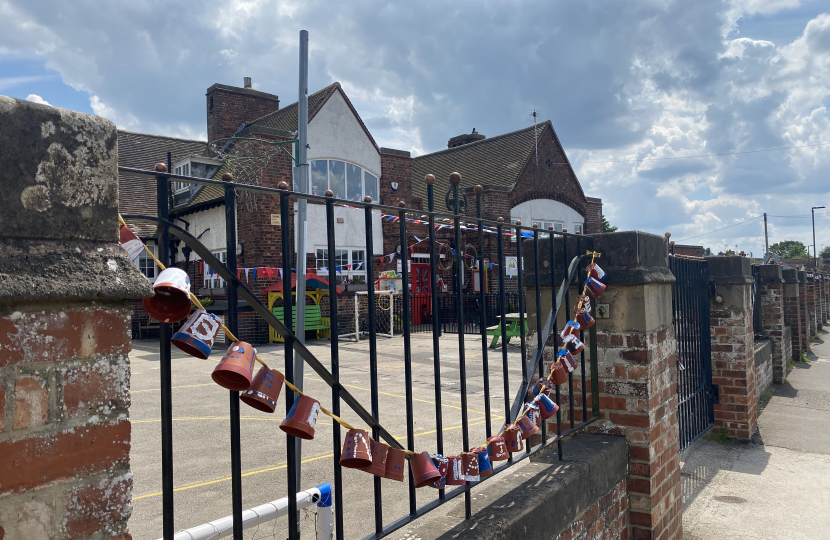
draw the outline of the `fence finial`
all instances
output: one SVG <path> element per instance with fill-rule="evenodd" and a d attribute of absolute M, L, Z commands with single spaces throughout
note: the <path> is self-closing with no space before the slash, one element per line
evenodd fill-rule
<path fill-rule="evenodd" d="M 451 184 L 456 185 L 460 184 L 462 178 L 460 173 L 456 172 L 452 172 L 449 177 L 449 180 Z"/>
<path fill-rule="evenodd" d="M 158 172 L 167 172 L 167 168 L 165 164 L 160 162 L 155 165 L 155 171 Z"/>
<path fill-rule="evenodd" d="M 429 185 L 433 185 L 435 181 L 435 178 L 433 174 L 427 174 L 424 179 L 425 183 Z"/>
<path fill-rule="evenodd" d="M 221 179 L 225 182 L 232 183 L 234 180 L 232 173 L 227 172 L 223 174 Z"/>
<path fill-rule="evenodd" d="M 286 191 L 289 190 L 289 185 L 287 182 L 283 181 L 282 181 L 277 185 L 278 189 Z"/>
<path fill-rule="evenodd" d="M 325 195 L 327 197 L 333 197 L 334 194 L 332 190 L 328 189 L 330 190 L 326 190 Z"/>

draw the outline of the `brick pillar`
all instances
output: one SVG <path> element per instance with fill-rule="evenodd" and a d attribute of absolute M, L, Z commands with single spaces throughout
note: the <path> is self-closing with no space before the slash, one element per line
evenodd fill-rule
<path fill-rule="evenodd" d="M 665 237 L 638 232 L 595 234 L 595 249 L 602 253 L 600 264 L 607 273 L 607 291 L 595 302 L 608 303 L 610 318 L 597 320 L 599 379 L 601 418 L 588 427 L 588 431 L 626 437 L 629 444 L 630 474 L 629 484 L 631 534 L 634 539 L 682 538 L 676 347 L 674 333 L 671 288 L 674 278 L 668 267 L 667 246 Z M 551 300 L 549 271 L 542 271 L 541 280 L 546 289 L 542 294 L 542 312 L 548 312 Z M 540 269 L 549 268 L 549 243 L 540 244 Z M 561 402 L 565 423 L 568 416 L 567 386 L 563 384 Z M 554 358 L 556 347 L 552 338 L 545 348 L 546 364 Z M 560 312 L 559 329 L 571 314 L 571 306 L 564 306 Z M 531 287 L 528 291 L 528 314 L 535 314 L 534 295 Z M 526 268 L 534 268 L 532 249 L 527 251 Z M 561 268 L 561 241 L 557 245 L 556 268 Z M 568 254 L 576 254 L 576 242 L 570 241 Z M 524 283 L 533 283 L 533 273 L 528 269 Z M 577 373 L 573 383 L 577 392 L 582 386 Z M 577 421 L 582 419 L 580 406 L 573 412 Z M 535 337 L 528 339 L 529 351 L 536 345 Z M 572 289 L 571 304 L 575 303 L 576 289 Z M 536 329 L 534 319 L 529 321 L 530 329 Z"/>
<path fill-rule="evenodd" d="M 810 276 L 806 278 L 807 302 L 807 313 L 810 320 L 810 336 L 811 338 L 816 335 L 820 327 L 816 309 L 817 305 L 816 298 L 817 288 L 812 273 Z"/>
<path fill-rule="evenodd" d="M 784 310 L 785 324 L 791 328 L 791 340 L 792 358 L 798 361 L 801 357 L 801 352 L 806 349 L 803 344 L 803 334 L 801 325 L 800 284 L 798 280 L 798 271 L 794 269 L 782 269 L 782 276 L 784 280 Z"/>
<path fill-rule="evenodd" d="M 762 332 L 770 337 L 772 353 L 773 382 L 781 384 L 786 378 L 786 365 L 792 356 L 791 337 L 788 343 L 787 337 L 789 334 L 785 321 L 784 283 L 781 271 L 781 265 L 760 265 L 761 277 L 761 314 Z"/>
<path fill-rule="evenodd" d="M 0 96 L 0 185 L 0 202 L 5 210 L 0 215 L 0 485 L 0 540 L 63 538 L 126 539 L 131 506 L 129 393 L 130 307 L 128 300 L 152 295 L 151 285 L 130 261 L 118 243 L 118 194 L 116 129 L 110 120 Z"/>
<path fill-rule="evenodd" d="M 757 422 L 752 299 L 752 277 L 750 260 L 745 257 L 707 257 L 710 279 L 715 283 L 715 294 L 710 303 L 712 364 L 713 384 L 719 386 L 720 400 L 714 405 L 715 427 L 727 429 L 729 436 L 742 439 L 750 439 L 757 428 Z"/>
<path fill-rule="evenodd" d="M 799 270 L 797 273 L 799 285 L 799 314 L 801 326 L 801 334 L 802 351 L 810 351 L 810 339 L 812 335 L 808 303 L 808 292 L 806 282 L 806 272 Z"/>

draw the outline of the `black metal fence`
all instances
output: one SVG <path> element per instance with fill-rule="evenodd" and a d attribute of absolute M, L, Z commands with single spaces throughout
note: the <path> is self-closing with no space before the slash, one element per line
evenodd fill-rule
<path fill-rule="evenodd" d="M 477 230 L 479 265 L 484 266 L 484 228 L 497 237 L 498 262 L 515 253 L 521 263 L 523 244 L 529 244 L 536 256 L 534 279 L 527 289 L 536 295 L 536 348 L 532 357 L 528 358 L 524 325 L 526 305 L 522 294 L 505 294 L 505 267 L 498 265 L 498 292 L 466 295 L 460 290 L 450 296 L 437 295 L 435 282 L 427 300 L 435 317 L 418 325 L 431 325 L 433 354 L 436 452 L 443 455 L 441 348 L 451 347 L 447 340 L 440 340 L 441 331 L 449 332 L 464 327 L 457 340 L 459 397 L 461 410 L 463 451 L 470 451 L 468 409 L 465 333 L 481 333 L 482 360 L 475 367 L 482 373 L 487 437 L 491 437 L 491 404 L 490 369 L 502 371 L 504 414 L 507 423 L 516 420 L 527 398 L 529 386 L 535 375 L 546 376 L 541 359 L 547 339 L 557 332 L 557 315 L 563 304 L 569 309 L 568 285 L 576 278 L 584 279 L 585 249 L 593 248 L 593 238 L 575 236 L 580 251 L 570 260 L 566 250 L 554 261 L 554 239 L 572 236 L 481 218 L 481 195 L 476 196 L 477 218 L 464 217 L 459 210 L 458 184 L 453 185 L 451 194 L 455 202 L 454 213 L 434 212 L 433 185 L 428 187 L 428 211 L 378 205 L 371 202 L 347 202 L 365 213 L 366 275 L 374 276 L 373 213 L 379 210 L 399 217 L 401 245 L 407 245 L 407 217 L 428 215 L 430 251 L 435 253 L 435 219 L 452 220 L 456 245 L 461 245 L 461 227 Z M 334 198 L 294 193 L 288 190 L 243 185 L 119 166 L 120 173 L 157 179 L 158 216 L 123 215 L 124 219 L 153 221 L 159 225 L 159 260 L 169 265 L 169 235 L 176 237 L 196 253 L 227 282 L 229 307 L 225 323 L 233 333 L 237 333 L 237 296 L 241 298 L 285 339 L 285 381 L 302 386 L 302 381 L 295 380 L 295 354 L 332 389 L 332 413 L 339 416 L 343 402 L 371 429 L 371 437 L 398 449 L 415 450 L 411 335 L 413 295 L 403 286 L 401 313 L 406 399 L 406 442 L 398 442 L 379 422 L 378 351 L 375 325 L 369 324 L 369 358 L 372 411 L 367 411 L 340 381 L 339 339 L 332 339 L 329 369 L 291 332 L 291 295 L 285 295 L 285 323 L 279 321 L 237 277 L 235 209 L 236 191 L 245 191 L 280 199 L 282 254 L 291 253 L 290 199 L 305 199 L 325 204 L 329 253 L 335 252 Z M 223 264 L 189 233 L 169 221 L 167 202 L 172 181 L 218 186 L 225 191 L 227 262 Z M 599 393 L 595 327 L 582 337 L 591 355 L 581 354 L 582 422 L 574 422 L 574 383 L 569 374 L 570 417 L 563 430 L 561 412 L 556 415 L 556 435 L 548 437 L 547 420 L 541 423 L 541 442 L 511 456 L 507 461 L 493 462 L 495 475 L 535 452 L 555 443 L 561 460 L 562 438 L 599 419 Z M 174 493 L 173 472 L 170 324 L 160 323 L 161 426 L 161 454 L 164 539 L 173 540 Z M 383 518 L 380 477 L 374 479 L 375 533 L 366 538 L 381 538 L 458 495 L 464 495 L 466 519 L 471 517 L 471 483 L 437 491 L 434 501 L 418 507 L 414 481 L 410 474 L 408 488 L 409 512 L 389 522 Z M 242 540 L 242 484 L 239 392 L 229 391 L 233 537 Z M 490 353 L 501 361 L 489 362 L 487 327 L 496 325 L 515 307 L 521 330 L 521 382 L 511 399 L 506 326 L 501 324 L 501 350 Z M 332 466 L 336 535 L 337 539 L 355 537 L 344 529 L 343 483 L 340 459 L 342 441 L 340 424 L 333 422 L 333 455 Z M 294 436 L 286 435 L 288 517 L 288 538 L 299 538 L 299 519 L 296 506 L 297 480 L 297 453 Z M 566 275 L 557 287 L 551 287 L 553 310 L 541 312 L 539 244 L 549 242 L 551 255 L 550 284 L 556 284 L 555 275 Z M 283 256 L 283 290 L 291 290 L 291 257 Z M 402 283 L 409 283 L 406 248 L 402 250 Z M 459 249 L 453 262 L 457 280 L 462 270 L 463 256 Z M 375 320 L 374 292 L 369 288 L 368 319 Z M 288 386 L 284 390 L 287 413 L 296 395 Z M 338 328 L 336 303 L 332 303 L 331 328 Z M 519 291 L 525 287 L 522 268 L 518 271 Z M 434 257 L 431 261 L 431 276 L 437 276 Z M 514 235 L 527 241 L 511 242 Z M 590 378 L 586 374 L 586 362 L 590 363 Z M 561 400 L 558 385 L 555 400 Z M 587 392 L 592 396 L 588 410 Z"/>
<path fill-rule="evenodd" d="M 440 333 L 458 333 L 459 328 L 458 319 L 457 295 L 438 293 L 438 311 L 431 311 L 431 296 L 427 294 L 411 294 L 411 333 L 431 333 L 433 329 L 432 319 L 435 315 L 439 322 Z M 483 304 L 485 313 L 485 319 L 491 326 L 497 324 L 502 310 L 501 301 L 506 302 L 505 312 L 509 314 L 518 312 L 519 293 L 485 293 L 483 298 L 477 294 L 464 294 L 462 299 L 464 318 L 461 327 L 464 334 L 480 334 L 481 313 Z M 395 314 L 400 317 L 403 307 L 403 303 L 395 303 Z"/>
<path fill-rule="evenodd" d="M 755 336 L 763 336 L 763 331 L 761 309 L 762 298 L 761 289 L 761 280 L 760 273 L 761 269 L 760 265 L 752 265 L 752 273 L 754 281 L 752 290 L 753 310 L 753 327 Z"/>

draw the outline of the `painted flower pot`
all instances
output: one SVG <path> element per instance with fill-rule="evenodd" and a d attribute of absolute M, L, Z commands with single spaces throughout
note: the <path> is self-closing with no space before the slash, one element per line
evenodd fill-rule
<path fill-rule="evenodd" d="M 606 274 L 598 264 L 593 263 L 586 268 L 589 277 L 598 280 L 596 281 L 605 282 Z"/>
<path fill-rule="evenodd" d="M 554 416 L 559 409 L 558 405 L 549 397 L 545 395 L 542 395 L 536 398 L 536 400 L 540 410 L 540 416 L 542 420 L 546 420 L 551 417 Z"/>
<path fill-rule="evenodd" d="M 187 317 L 191 309 L 190 290 L 190 279 L 186 272 L 178 268 L 167 268 L 161 272 L 156 279 L 153 287 L 155 293 L 153 297 L 143 299 L 142 303 L 147 314 L 155 320 L 164 323 L 178 322 Z"/>
<path fill-rule="evenodd" d="M 557 359 L 562 365 L 566 372 L 571 373 L 576 369 L 577 363 L 572 354 L 566 349 L 562 349 L 557 352 Z"/>
<path fill-rule="evenodd" d="M 443 489 L 446 484 L 446 477 L 448 470 L 448 460 L 444 457 L 439 454 L 430 454 L 433 463 L 440 474 L 441 478 L 429 485 L 432 487 L 439 489 Z"/>
<path fill-rule="evenodd" d="M 509 452 L 504 437 L 500 436 L 494 436 L 487 439 L 490 444 L 487 447 L 490 460 L 494 462 L 507 460 L 509 457 Z"/>
<path fill-rule="evenodd" d="M 350 429 L 346 434 L 339 463 L 342 467 L 355 468 L 359 469 L 369 467 L 372 463 L 372 458 L 369 435 L 366 430 L 360 429 Z"/>
<path fill-rule="evenodd" d="M 316 421 L 320 411 L 320 406 L 318 401 L 308 396 L 302 395 L 298 395 L 288 414 L 281 424 L 279 428 L 290 435 L 307 440 L 313 439 L 316 426 Z M 362 467 L 368 466 L 371 460 L 368 460 Z"/>
<path fill-rule="evenodd" d="M 527 414 L 524 414 L 519 420 L 517 425 L 521 432 L 521 436 L 523 439 L 527 439 L 538 432 L 539 428 L 536 424 L 534 417 Z"/>
<path fill-rule="evenodd" d="M 475 482 L 480 481 L 479 472 L 479 466 L 478 455 L 474 452 L 466 452 L 461 454 L 462 462 L 462 472 L 463 476 L 466 481 Z"/>
<path fill-rule="evenodd" d="M 480 479 L 490 476 L 493 472 L 492 464 L 489 457 L 487 448 L 482 447 L 472 448 L 470 452 L 474 452 L 478 457 L 478 466 L 479 468 L 478 475 Z"/>
<path fill-rule="evenodd" d="M 558 385 L 562 384 L 568 381 L 568 376 L 563 365 L 557 361 L 551 364 L 551 371 L 550 380 L 553 384 Z"/>
<path fill-rule="evenodd" d="M 583 330 L 587 330 L 591 328 L 595 323 L 594 319 L 588 311 L 584 307 L 577 311 L 576 310 L 575 320 L 580 326 Z"/>
<path fill-rule="evenodd" d="M 410 469 L 413 479 L 416 488 L 424 487 L 440 480 L 441 475 L 436 468 L 428 452 L 425 451 L 410 457 Z"/>
<path fill-rule="evenodd" d="M 591 305 L 591 301 L 589 296 L 584 294 L 577 295 L 577 303 L 574 307 L 575 314 L 577 310 L 575 307 L 581 303 L 581 308 L 585 309 L 586 313 L 591 313 L 592 310 Z"/>
<path fill-rule="evenodd" d="M 402 450 L 390 447 L 387 455 L 385 472 L 383 477 L 389 479 L 402 482 L 404 478 L 404 467 L 406 460 L 406 453 Z"/>
<path fill-rule="evenodd" d="M 243 391 L 247 389 L 251 386 L 256 353 L 256 349 L 248 343 L 240 341 L 232 343 L 226 353 L 213 371 L 211 376 L 214 381 L 221 386 L 229 390 L 236 391 Z"/>
<path fill-rule="evenodd" d="M 448 471 L 446 477 L 446 485 L 465 485 L 466 481 L 464 476 L 462 456 L 448 456 Z"/>
<path fill-rule="evenodd" d="M 387 458 L 390 447 L 384 443 L 378 441 L 370 440 L 370 446 L 372 463 L 367 467 L 360 468 L 359 470 L 381 477 L 385 476 Z"/>
<path fill-rule="evenodd" d="M 518 426 L 512 425 L 505 429 L 502 435 L 504 438 L 508 451 L 512 453 L 519 452 L 523 449 L 522 438 L 522 431 Z"/>
<path fill-rule="evenodd" d="M 534 385 L 532 389 L 532 393 L 535 398 L 540 394 L 548 395 L 549 397 L 551 391 L 551 387 L 549 383 L 546 379 L 539 379 Z"/>
<path fill-rule="evenodd" d="M 578 322 L 572 320 L 567 323 L 565 327 L 560 334 L 560 336 L 564 342 L 568 341 L 569 336 L 573 335 L 578 337 L 578 333 L 580 326 Z"/>
<path fill-rule="evenodd" d="M 599 281 L 594 278 L 589 278 L 584 282 L 588 290 L 595 298 L 600 296 L 606 288 L 605 284 Z"/>
<path fill-rule="evenodd" d="M 175 333 L 171 339 L 171 343 L 187 354 L 202 359 L 207 359 L 209 356 L 217 335 L 221 327 L 221 324 L 214 314 L 209 313 L 203 309 L 197 309 L 193 313 L 181 328 Z"/>
<path fill-rule="evenodd" d="M 277 401 L 281 391 L 284 380 L 284 376 L 281 372 L 262 366 L 254 378 L 249 388 L 240 395 L 240 400 L 246 404 L 258 410 L 269 413 L 273 413 L 276 409 Z"/>
<path fill-rule="evenodd" d="M 566 348 L 572 355 L 581 353 L 585 347 L 584 343 L 577 337 L 573 336 L 571 340 L 566 343 Z"/>

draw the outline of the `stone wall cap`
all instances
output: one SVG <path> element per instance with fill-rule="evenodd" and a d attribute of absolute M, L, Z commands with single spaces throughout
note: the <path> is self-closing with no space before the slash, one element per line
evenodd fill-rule
<path fill-rule="evenodd" d="M 784 281 L 782 274 L 782 269 L 780 265 L 774 265 L 771 264 L 767 265 L 759 265 L 759 271 L 761 280 L 766 282 L 779 283 L 783 283 Z"/>
<path fill-rule="evenodd" d="M 59 241 L 39 241 L 8 239 L 0 239 L 0 303 L 28 303 L 41 301 L 70 300 L 76 301 L 91 300 L 117 300 L 146 298 L 153 295 L 152 284 L 127 257 L 121 244 Z"/>
<path fill-rule="evenodd" d="M 751 262 L 749 258 L 740 256 L 711 256 L 704 259 L 708 262 L 709 273 L 710 279 L 716 283 L 733 284 L 749 283 L 753 282 Z"/>
<path fill-rule="evenodd" d="M 797 270 L 788 268 L 782 268 L 782 277 L 785 283 L 798 283 L 798 277 Z"/>

